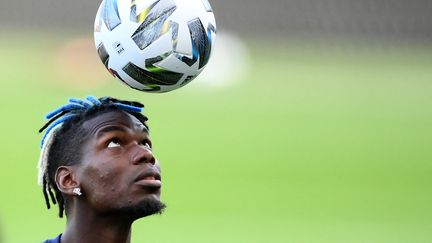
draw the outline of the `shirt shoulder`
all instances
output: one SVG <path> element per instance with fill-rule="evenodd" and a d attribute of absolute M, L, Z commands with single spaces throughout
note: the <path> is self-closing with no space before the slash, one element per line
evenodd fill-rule
<path fill-rule="evenodd" d="M 49 239 L 43 242 L 44 243 L 60 243 L 61 235 L 61 234 L 56 237 L 52 239 Z"/>

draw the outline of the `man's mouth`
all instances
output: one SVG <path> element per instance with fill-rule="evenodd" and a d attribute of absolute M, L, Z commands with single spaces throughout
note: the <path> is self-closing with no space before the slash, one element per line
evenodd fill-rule
<path fill-rule="evenodd" d="M 147 171 L 149 172 L 145 172 L 139 175 L 135 181 L 135 185 L 136 184 L 140 186 L 151 188 L 159 188 L 162 186 L 160 174 L 154 171 Z"/>

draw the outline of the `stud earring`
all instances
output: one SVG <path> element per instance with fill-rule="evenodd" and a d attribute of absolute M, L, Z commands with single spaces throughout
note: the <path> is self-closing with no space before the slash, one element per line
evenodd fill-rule
<path fill-rule="evenodd" d="M 73 193 L 74 193 L 79 196 L 83 194 L 82 193 L 79 187 L 73 189 Z"/>

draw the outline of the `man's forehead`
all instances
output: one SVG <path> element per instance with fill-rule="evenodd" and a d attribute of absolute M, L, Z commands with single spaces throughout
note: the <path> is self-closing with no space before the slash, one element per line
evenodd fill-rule
<path fill-rule="evenodd" d="M 96 132 L 100 128 L 112 125 L 116 125 L 116 126 L 120 125 L 138 129 L 143 130 L 147 132 L 147 127 L 139 120 L 134 116 L 126 112 L 119 110 L 114 110 L 116 111 L 111 111 L 100 114 L 93 117 L 85 121 L 82 125 L 84 129 L 86 129 L 92 133 Z"/>

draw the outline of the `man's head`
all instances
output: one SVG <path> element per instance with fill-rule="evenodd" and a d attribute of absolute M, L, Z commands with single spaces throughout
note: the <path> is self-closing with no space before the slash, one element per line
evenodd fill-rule
<path fill-rule="evenodd" d="M 123 101 L 111 98 L 101 98 L 87 97 L 87 100 L 70 99 L 71 103 L 64 106 L 47 115 L 49 121 L 41 130 L 47 130 L 41 144 L 42 149 L 40 163 L 40 179 L 48 209 L 50 205 L 49 195 L 53 203 L 59 202 L 59 216 L 62 217 L 64 209 L 67 215 L 73 214 L 75 209 L 84 207 L 98 214 L 117 214 L 132 220 L 163 211 L 164 205 L 160 200 L 160 169 L 159 164 L 153 155 L 151 142 L 145 116 L 141 114 L 142 103 Z M 82 195 L 78 195 L 77 188 L 81 191 Z"/>

